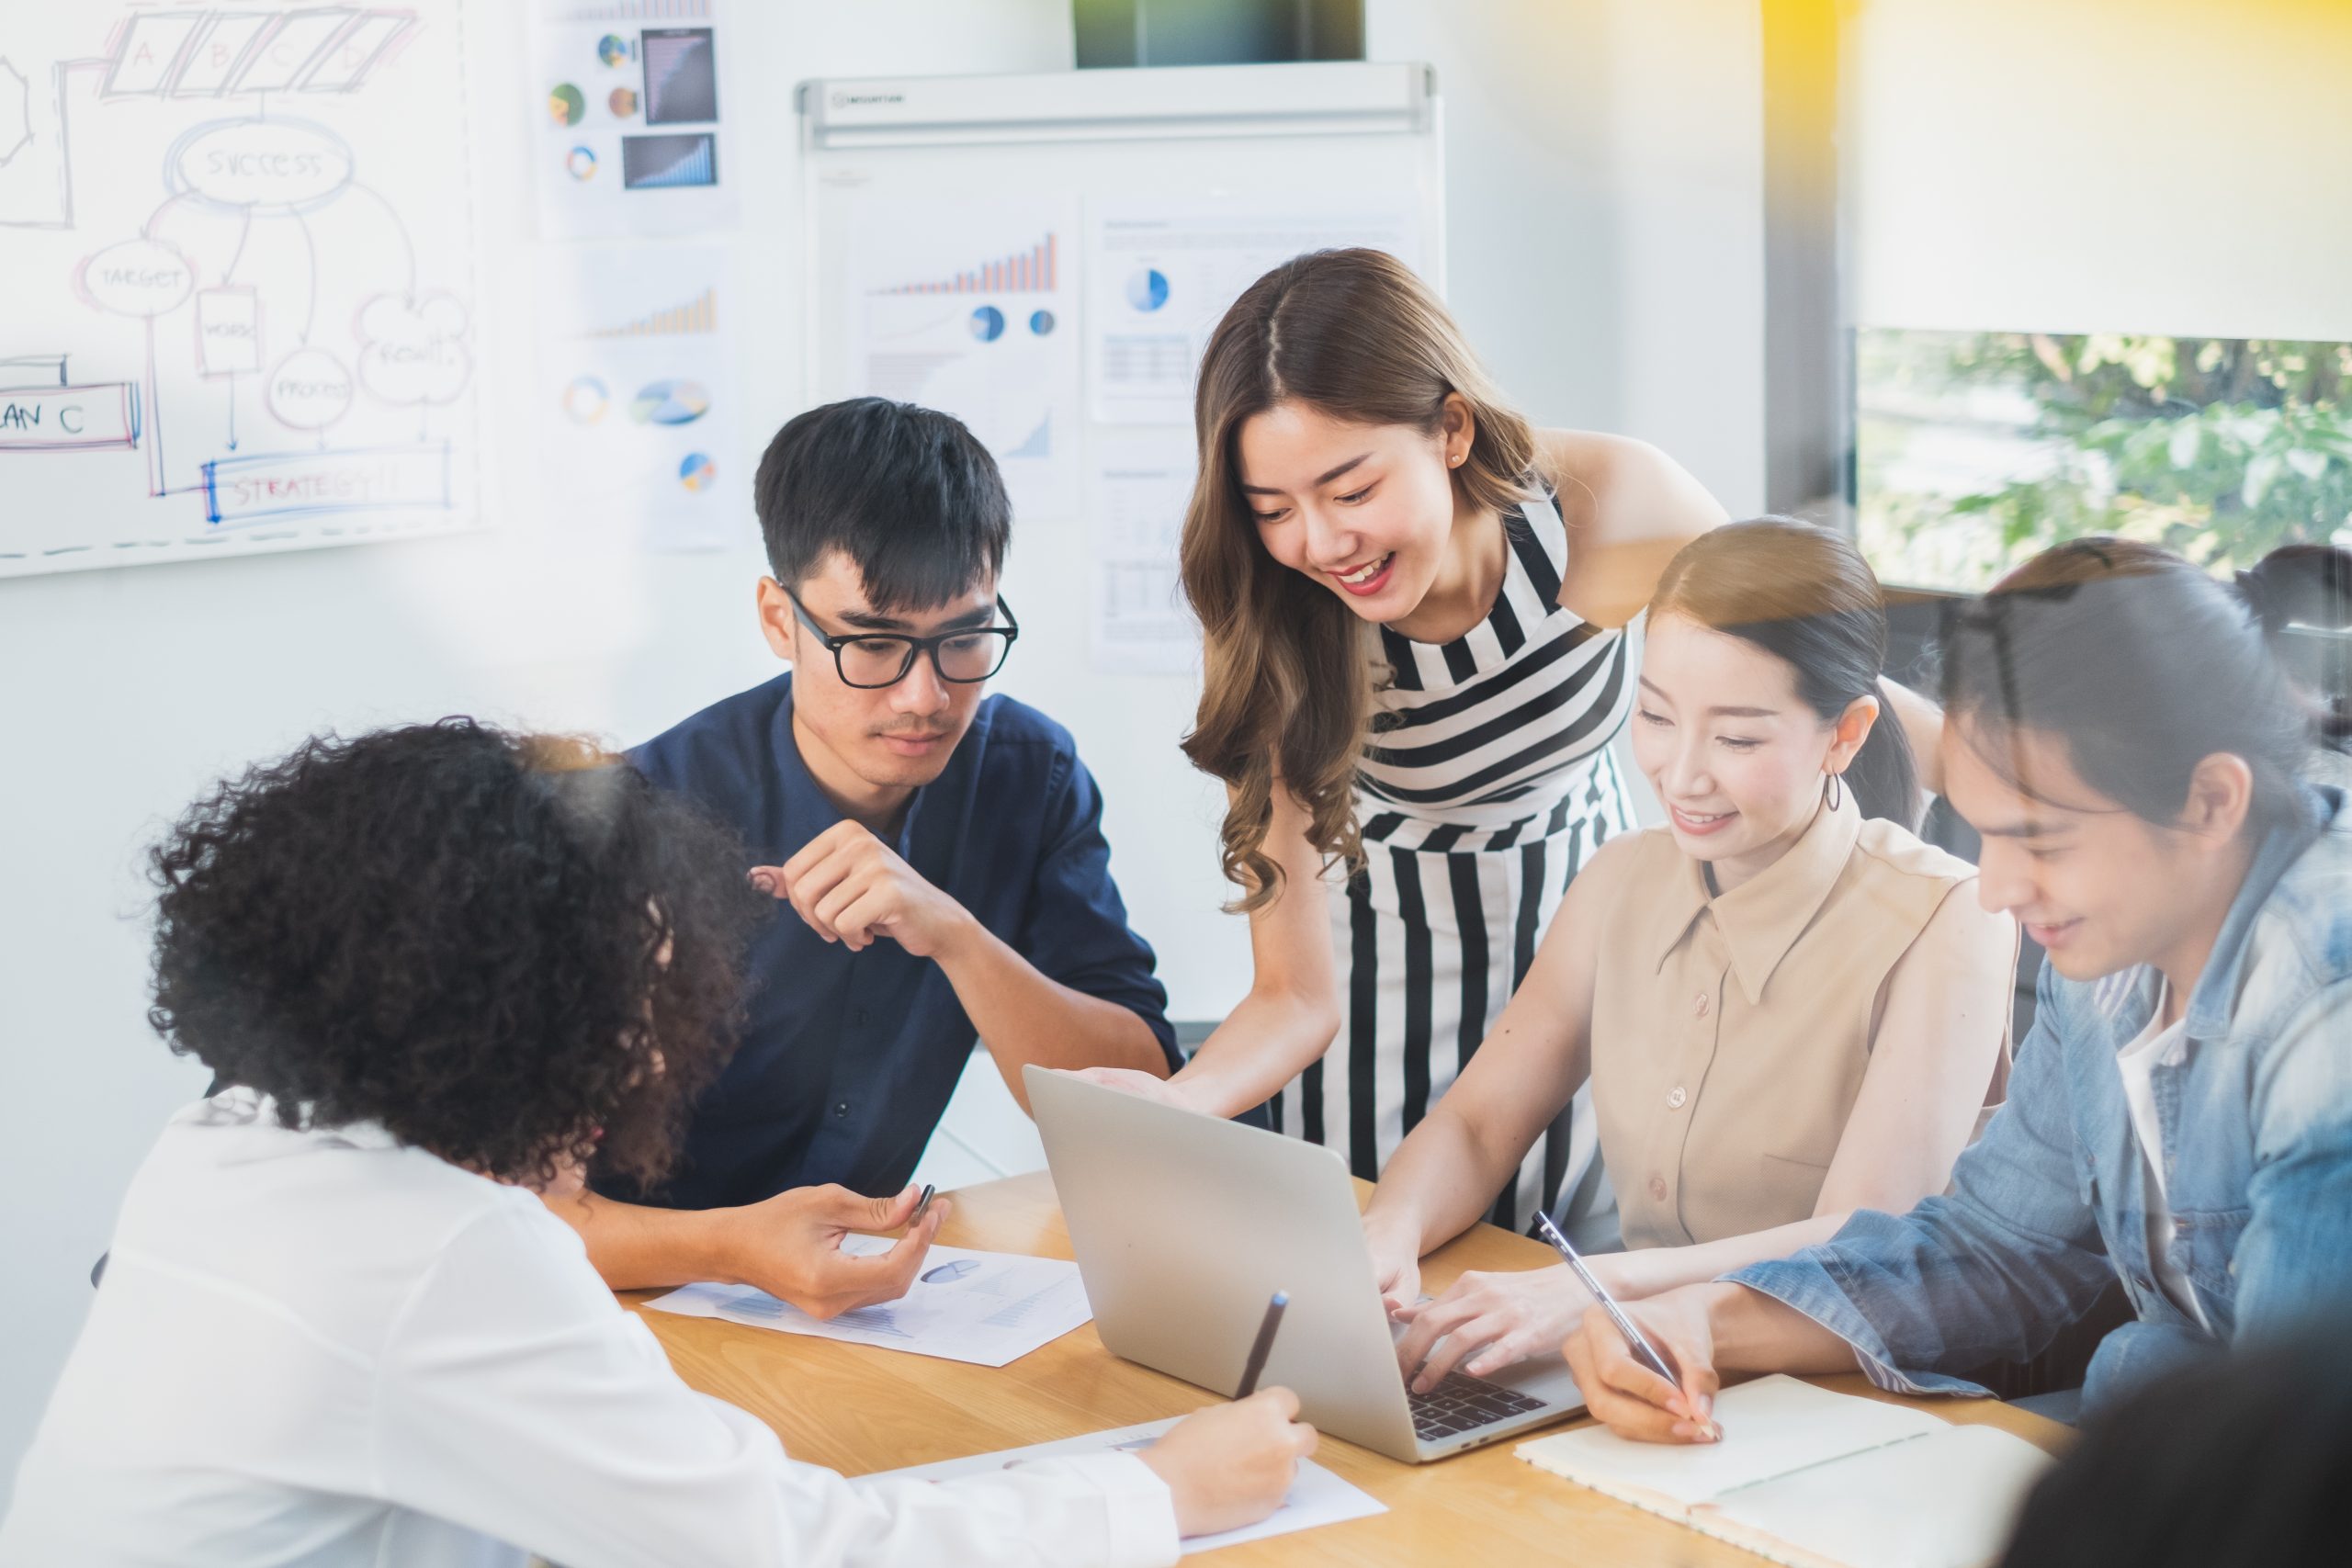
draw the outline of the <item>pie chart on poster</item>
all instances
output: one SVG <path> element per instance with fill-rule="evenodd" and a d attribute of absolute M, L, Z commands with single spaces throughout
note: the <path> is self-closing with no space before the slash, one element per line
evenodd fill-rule
<path fill-rule="evenodd" d="M 585 98 L 578 87 L 570 84 L 560 84 L 549 91 L 548 111 L 554 124 L 560 127 L 568 127 L 579 124 L 585 113 Z"/>
<path fill-rule="evenodd" d="M 1126 288 L 1126 298 L 1133 308 L 1143 312 L 1157 311 L 1165 305 L 1169 297 L 1169 285 L 1164 274 L 1155 268 L 1140 268 L 1128 278 Z"/>
<path fill-rule="evenodd" d="M 605 381 L 592 375 L 583 375 L 571 381 L 563 393 L 562 405 L 567 415 L 577 423 L 593 424 L 604 415 L 610 398 Z"/>
<path fill-rule="evenodd" d="M 630 49 L 627 39 L 618 35 L 607 34 L 601 39 L 598 47 L 598 56 L 606 67 L 619 67 L 629 58 Z"/>
<path fill-rule="evenodd" d="M 611 91 L 607 100 L 610 112 L 616 118 L 629 119 L 636 116 L 639 107 L 638 96 L 633 89 L 627 87 L 616 87 Z"/>
<path fill-rule="evenodd" d="M 712 461 L 706 454 L 695 453 L 689 455 L 679 466 L 679 479 L 683 487 L 690 491 L 703 491 L 716 483 L 716 470 Z"/>
<path fill-rule="evenodd" d="M 974 336 L 983 342 L 994 342 L 1002 335 L 1005 326 L 1005 319 L 1001 310 L 993 305 L 983 305 L 973 311 L 970 320 L 970 329 Z"/>
<path fill-rule="evenodd" d="M 686 379 L 667 379 L 651 382 L 640 389 L 629 405 L 629 416 L 635 423 L 681 426 L 702 417 L 709 409 L 709 395 L 700 384 Z"/>

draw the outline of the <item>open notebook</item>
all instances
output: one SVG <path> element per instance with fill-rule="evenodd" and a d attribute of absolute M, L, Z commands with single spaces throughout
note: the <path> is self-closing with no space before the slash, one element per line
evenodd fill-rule
<path fill-rule="evenodd" d="M 1518 1455 L 1544 1469 L 1794 1568 L 1974 1568 L 1996 1561 L 2028 1492 L 2052 1461 L 2040 1448 L 1988 1426 L 1956 1426 L 1917 1410 L 1821 1390 L 1786 1376 L 1771 1376 L 1724 1390 L 1714 1404 L 1724 1438 L 1712 1446 L 1636 1444 L 1592 1426 L 1521 1444 Z"/>

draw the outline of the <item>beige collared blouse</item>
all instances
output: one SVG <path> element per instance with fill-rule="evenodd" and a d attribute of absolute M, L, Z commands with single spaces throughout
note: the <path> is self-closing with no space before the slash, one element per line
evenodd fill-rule
<path fill-rule="evenodd" d="M 1667 829 L 1645 830 L 1619 884 L 1623 892 L 1601 936 L 1592 1020 L 1592 1079 L 1602 1153 L 1619 1200 L 1623 1237 L 1628 1247 L 1685 1245 L 1750 1233 L 1811 1217 L 1864 1077 L 1893 972 L 1947 899 L 1961 899 L 1973 916 L 2008 928 L 2008 940 L 1952 943 L 1939 961 L 1983 964 L 1982 985 L 2006 1007 L 2017 960 L 2013 921 L 1976 906 L 1973 867 L 1883 819 L 1863 819 L 1849 795 L 1822 813 L 1778 863 L 1723 897 L 1710 897 L 1700 863 L 1683 853 Z M 1997 1104 L 2006 1083 L 2009 1050 L 2007 1039 L 1985 1102 Z"/>

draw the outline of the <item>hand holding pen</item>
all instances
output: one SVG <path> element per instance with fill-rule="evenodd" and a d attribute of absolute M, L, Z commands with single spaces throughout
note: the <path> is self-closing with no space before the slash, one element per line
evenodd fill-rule
<path fill-rule="evenodd" d="M 1623 1387 L 1623 1379 L 1611 1375 L 1611 1360 L 1591 1354 L 1591 1342 L 1600 1333 L 1594 1320 L 1600 1318 L 1634 1364 L 1631 1370 L 1652 1381 L 1648 1389 L 1626 1388 L 1624 1392 L 1642 1393 L 1677 1419 L 1668 1437 L 1711 1443 L 1722 1440 L 1722 1430 L 1712 1419 L 1712 1393 L 1716 1377 L 1703 1357 L 1684 1357 L 1687 1375 L 1679 1375 L 1665 1355 L 1599 1280 L 1580 1255 L 1546 1214 L 1537 1213 L 1538 1232 L 1562 1257 L 1596 1303 L 1579 1335 L 1573 1335 L 1563 1348 L 1589 1407 L 1607 1386 Z M 1576 1352 L 1580 1344 L 1587 1353 L 1581 1359 Z"/>

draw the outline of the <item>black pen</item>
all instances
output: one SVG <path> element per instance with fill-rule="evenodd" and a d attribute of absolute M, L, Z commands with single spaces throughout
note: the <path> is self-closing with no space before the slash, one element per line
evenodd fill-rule
<path fill-rule="evenodd" d="M 1545 1213 L 1538 1210 L 1535 1222 L 1543 1236 L 1560 1254 L 1622 1336 L 1637 1360 L 1679 1391 L 1681 1382 L 1661 1355 L 1601 1284 L 1570 1242 Z M 1721 1430 L 1695 1409 L 1690 1412 L 1692 1419 L 1702 1427 L 1702 1434 L 1719 1438 Z"/>
<path fill-rule="evenodd" d="M 1254 1341 L 1250 1350 L 1240 1383 L 1235 1396 L 1237 1400 L 1247 1399 L 1253 1394 L 1267 1360 L 1288 1300 L 1286 1292 L 1277 1291 L 1271 1299 Z"/>
<path fill-rule="evenodd" d="M 934 1184 L 925 1184 L 918 1201 L 906 1224 L 910 1228 L 921 1221 L 935 1196 L 936 1189 Z"/>

